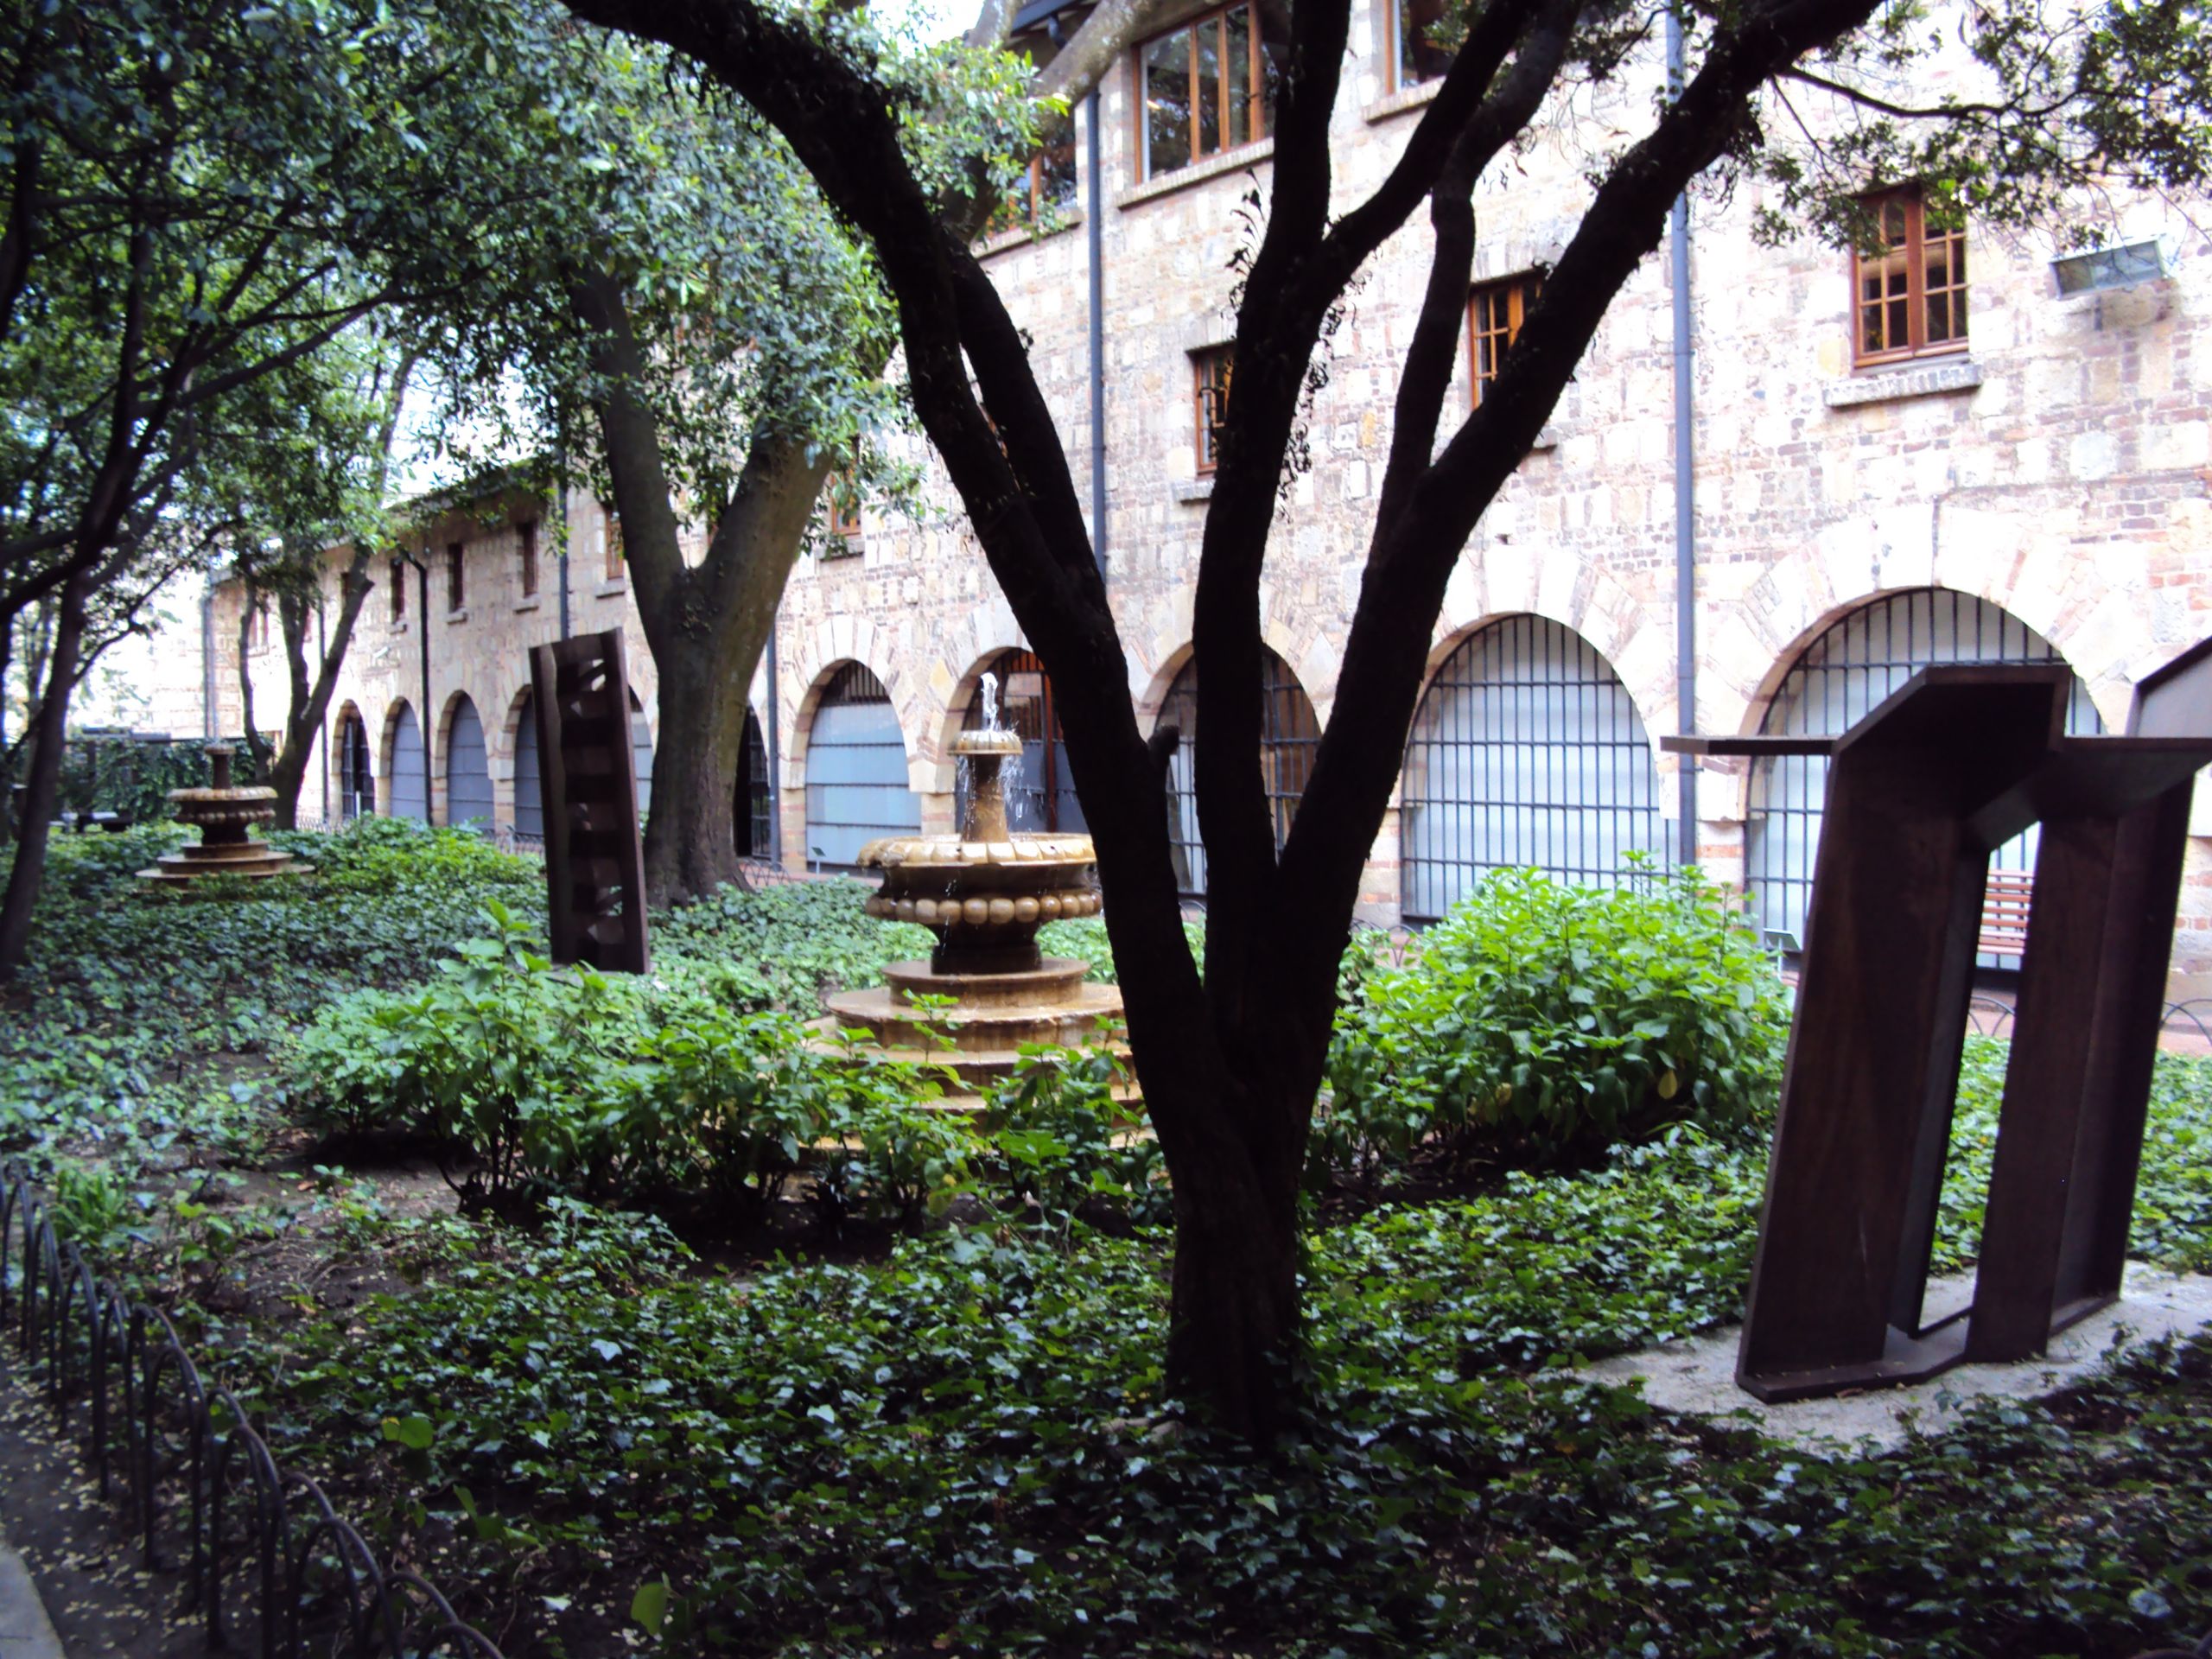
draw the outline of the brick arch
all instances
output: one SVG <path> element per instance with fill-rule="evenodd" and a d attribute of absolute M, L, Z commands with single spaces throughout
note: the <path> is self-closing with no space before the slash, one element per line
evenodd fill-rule
<path fill-rule="evenodd" d="M 1450 607 L 1440 620 L 1440 631 L 1427 656 L 1412 718 L 1416 720 L 1442 666 L 1468 640 L 1485 629 L 1519 616 L 1537 617 L 1572 631 L 1592 648 L 1621 682 L 1654 749 L 1654 759 L 1663 781 L 1672 772 L 1669 757 L 1657 751 L 1657 736 L 1672 728 L 1661 723 L 1661 715 L 1672 716 L 1675 704 L 1671 633 L 1668 636 L 1663 676 L 1630 674 L 1615 649 L 1555 612 L 1532 606 L 1480 614 L 1443 632 L 1444 622 L 1451 620 Z M 1647 630 L 1614 628 L 1607 637 L 1634 650 Z M 1394 780 L 1388 806 L 1393 812 L 1402 805 L 1402 760 L 1400 772 Z M 1410 719 L 1406 741 L 1409 741 L 1413 724 Z M 1662 805 L 1668 792 L 1662 788 Z"/>
<path fill-rule="evenodd" d="M 781 747 L 781 776 L 777 788 L 804 788 L 805 776 L 804 758 L 812 723 L 823 693 L 836 671 L 849 662 L 860 664 L 881 682 L 899 717 L 910 776 L 909 786 L 918 794 L 928 792 L 927 763 L 913 734 L 934 730 L 926 669 L 907 665 L 893 635 L 867 620 L 847 615 L 818 623 L 805 642 L 794 672 L 785 675 L 785 685 L 804 688 L 785 701 L 789 725 Z"/>
<path fill-rule="evenodd" d="M 955 679 L 952 690 L 940 708 L 931 708 L 917 769 L 927 778 L 926 788 L 917 792 L 950 795 L 955 789 L 958 759 L 951 752 L 951 743 L 963 728 L 966 717 L 980 690 L 981 677 L 994 661 L 1008 652 L 1027 650 L 1016 633 L 1008 636 L 1003 643 L 976 647 L 972 636 L 979 631 L 971 626 L 961 631 L 970 637 L 956 647 L 968 652 L 968 668 Z"/>
<path fill-rule="evenodd" d="M 1300 639 L 1271 616 L 1262 615 L 1262 642 L 1289 668 L 1313 709 L 1317 721 L 1325 730 L 1329 711 L 1332 704 L 1340 659 L 1317 631 Z M 1135 702 L 1138 728 L 1147 735 L 1156 729 L 1165 702 L 1176 680 L 1195 654 L 1195 644 L 1186 632 L 1179 643 L 1160 654 Z"/>
<path fill-rule="evenodd" d="M 523 723 L 526 715 L 534 720 L 531 707 L 535 688 L 527 676 L 506 700 L 495 737 L 487 731 L 487 742 L 491 747 L 495 815 L 499 824 L 512 831 L 521 833 L 520 803 L 518 792 L 519 756 L 524 740 Z M 530 741 L 535 743 L 534 729 Z M 542 834 L 542 824 L 536 832 Z"/>

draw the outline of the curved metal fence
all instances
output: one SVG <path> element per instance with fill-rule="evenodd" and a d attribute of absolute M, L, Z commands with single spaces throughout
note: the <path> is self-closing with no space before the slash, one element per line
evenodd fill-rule
<path fill-rule="evenodd" d="M 388 1567 L 311 1478 L 283 1470 L 231 1391 L 207 1382 L 168 1318 L 99 1275 L 76 1245 L 56 1236 L 42 1195 L 28 1168 L 12 1160 L 0 1166 L 0 1313 L 68 1433 L 79 1436 L 104 1497 L 120 1494 L 128 1526 L 149 1568 L 178 1573 L 208 1648 L 260 1654 L 262 1659 L 296 1659 L 309 1652 L 346 1659 L 502 1659 L 496 1644 L 461 1620 L 439 1591 L 414 1572 Z"/>

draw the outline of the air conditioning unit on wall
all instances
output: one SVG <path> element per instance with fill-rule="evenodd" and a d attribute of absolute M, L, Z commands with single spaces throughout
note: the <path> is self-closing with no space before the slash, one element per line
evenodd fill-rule
<path fill-rule="evenodd" d="M 2065 255 L 2051 261 L 2058 296 L 2063 297 L 2127 287 L 2166 277 L 2172 273 L 2172 257 L 2164 238 Z"/>

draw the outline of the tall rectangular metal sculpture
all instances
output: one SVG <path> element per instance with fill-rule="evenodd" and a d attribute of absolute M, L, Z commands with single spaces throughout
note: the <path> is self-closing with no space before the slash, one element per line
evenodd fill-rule
<path fill-rule="evenodd" d="M 2069 737 L 2063 729 L 2071 672 L 2061 665 L 1949 664 L 1924 670 L 1840 738 L 1675 738 L 1665 747 L 1690 754 L 1825 753 L 1831 761 L 1798 995 L 1738 1372 L 1741 1387 L 1774 1402 L 1928 1377 L 1964 1359 L 2016 1358 L 2040 1351 L 2053 1332 L 2117 1296 L 2171 943 L 2191 780 L 2212 756 L 2210 641 L 2147 681 L 2127 737 Z M 1989 851 L 2034 822 L 2044 825 L 1974 1300 L 1965 1312 L 1923 1325 L 1923 1306 L 1967 1020 Z"/>
<path fill-rule="evenodd" d="M 629 696 L 620 630 L 533 647 L 531 658 L 538 745 L 553 959 L 635 973 L 648 970 L 649 948 Z"/>

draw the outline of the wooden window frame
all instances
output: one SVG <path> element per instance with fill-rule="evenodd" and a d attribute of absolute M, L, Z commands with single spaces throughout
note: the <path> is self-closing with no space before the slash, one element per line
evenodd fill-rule
<path fill-rule="evenodd" d="M 1138 181 L 1164 177 L 1264 140 L 1271 136 L 1271 106 L 1266 80 L 1267 57 L 1257 0 L 1230 0 L 1136 42 L 1132 57 L 1135 157 Z M 1222 22 L 1240 9 L 1248 11 L 1246 96 L 1249 118 L 1247 137 L 1234 144 L 1226 141 L 1231 128 L 1227 76 L 1223 76 L 1217 104 L 1217 123 L 1224 143 L 1211 152 L 1199 150 L 1198 35 L 1202 28 Z M 1190 125 L 1188 158 L 1173 167 L 1155 170 L 1149 154 L 1148 132 L 1149 99 L 1144 55 L 1155 43 L 1185 34 L 1192 40 L 1188 67 Z"/>
<path fill-rule="evenodd" d="M 1233 390 L 1233 346 L 1223 345 L 1192 351 L 1193 441 L 1194 467 L 1197 477 L 1213 476 L 1218 464 L 1218 434 L 1226 419 L 1227 402 Z M 1212 372 L 1217 366 L 1220 371 L 1217 381 Z M 1210 403 L 1218 404 L 1210 411 Z"/>
<path fill-rule="evenodd" d="M 1402 16 L 1407 0 L 1375 0 L 1380 12 L 1378 35 L 1384 44 L 1383 54 L 1386 62 L 1386 84 L 1392 94 L 1438 81 L 1448 69 L 1432 76 L 1410 80 L 1405 74 Z"/>
<path fill-rule="evenodd" d="M 834 474 L 829 480 L 825 498 L 825 520 L 828 534 L 832 537 L 850 543 L 858 542 L 864 532 L 855 480 L 849 472 Z M 841 501 L 841 494 L 848 490 L 855 492 L 853 509 L 848 517 Z"/>
<path fill-rule="evenodd" d="M 446 544 L 446 584 L 449 614 L 466 609 L 465 543 L 457 540 Z"/>
<path fill-rule="evenodd" d="M 1524 325 L 1529 308 L 1541 295 L 1544 274 L 1532 270 L 1474 284 L 1470 290 L 1466 311 L 1467 365 L 1470 409 L 1480 407 L 1483 386 L 1495 377 Z M 1504 342 L 1489 374 L 1483 373 L 1481 349 L 1484 339 L 1496 339 L 1501 331 L 1483 326 L 1482 303 L 1494 295 L 1507 302 L 1507 323 L 1503 332 Z"/>
<path fill-rule="evenodd" d="M 390 620 L 396 626 L 406 620 L 406 563 L 403 556 L 396 556 L 390 560 L 391 597 Z"/>
<path fill-rule="evenodd" d="M 1923 359 L 1955 355 L 1968 350 L 1970 340 L 1971 276 L 1961 276 L 1942 288 L 1942 293 L 1958 296 L 1967 319 L 1955 336 L 1933 342 L 1928 337 L 1928 288 L 1926 277 L 1929 237 L 1924 196 L 1918 186 L 1905 186 L 1863 197 L 1861 205 L 1878 216 L 1891 205 L 1902 206 L 1905 218 L 1904 240 L 1872 257 L 1881 261 L 1901 253 L 1905 267 L 1906 341 L 1868 350 L 1864 332 L 1866 312 L 1893 303 L 1896 296 L 1884 293 L 1870 302 L 1864 297 L 1862 286 L 1871 257 L 1864 249 L 1854 246 L 1848 254 L 1849 327 L 1854 369 L 1877 368 Z M 1954 230 L 1937 230 L 1935 235 L 1952 244 L 1952 259 L 1948 268 L 1955 277 L 1965 265 L 1965 226 Z"/>
<path fill-rule="evenodd" d="M 988 235 L 1019 227 L 1036 228 L 1044 223 L 1047 208 L 1043 194 L 1047 150 L 1057 146 L 1046 145 L 1033 153 L 1020 178 L 986 227 Z M 1080 202 L 1080 174 L 1074 124 L 1071 117 L 1066 131 L 1066 145 L 1076 187 L 1070 206 Z"/>
<path fill-rule="evenodd" d="M 603 580 L 611 582 L 622 580 L 625 575 L 625 545 L 620 518 L 616 507 L 601 504 L 604 537 Z"/>
<path fill-rule="evenodd" d="M 524 599 L 536 596 L 538 591 L 538 569 L 537 522 L 532 520 L 518 523 L 518 529 L 520 593 Z"/>

